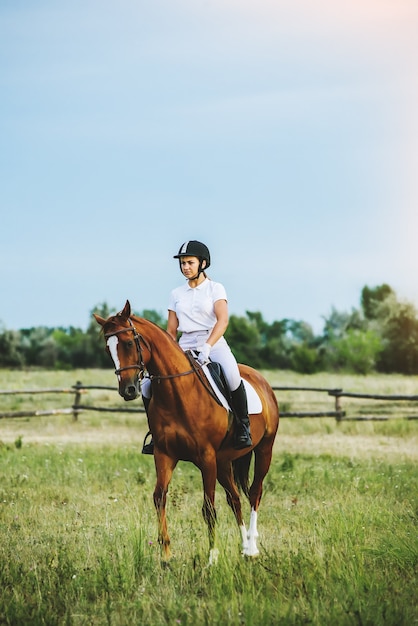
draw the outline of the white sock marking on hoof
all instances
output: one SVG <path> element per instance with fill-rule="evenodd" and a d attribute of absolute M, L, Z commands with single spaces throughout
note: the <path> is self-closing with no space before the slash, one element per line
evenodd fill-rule
<path fill-rule="evenodd" d="M 208 565 L 211 566 L 217 563 L 219 555 L 219 550 L 216 548 L 214 548 L 210 550 L 209 558 L 209 562 Z"/>
<path fill-rule="evenodd" d="M 242 546 L 243 554 L 246 549 L 247 549 L 248 545 L 248 533 L 245 524 L 244 524 L 240 526 L 240 527 L 242 542 Z"/>
<path fill-rule="evenodd" d="M 250 523 L 248 533 L 248 540 L 247 544 L 244 548 L 243 553 L 244 556 L 257 556 L 259 553 L 256 543 L 256 538 L 258 537 L 257 524 L 257 512 L 252 508 L 250 519 Z"/>

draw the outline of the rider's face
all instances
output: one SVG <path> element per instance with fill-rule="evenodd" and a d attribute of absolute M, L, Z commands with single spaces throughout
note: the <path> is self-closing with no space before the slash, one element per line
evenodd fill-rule
<path fill-rule="evenodd" d="M 199 268 L 199 258 L 192 256 L 183 256 L 180 260 L 181 270 L 184 275 L 189 278 L 196 276 L 198 272 Z"/>

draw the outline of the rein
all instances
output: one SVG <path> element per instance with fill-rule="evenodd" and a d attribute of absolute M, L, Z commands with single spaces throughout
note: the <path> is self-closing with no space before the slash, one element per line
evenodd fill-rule
<path fill-rule="evenodd" d="M 141 343 L 142 342 L 150 353 L 152 353 L 151 347 L 148 341 L 141 335 L 137 331 L 131 319 L 132 318 L 128 318 L 130 328 L 123 328 L 113 332 L 104 334 L 106 339 L 127 332 L 132 332 L 136 347 L 138 356 L 138 363 L 122 367 L 115 369 L 115 374 L 118 375 L 123 371 L 131 369 L 139 369 L 139 379 L 148 378 L 151 382 L 155 380 L 158 384 L 163 380 L 167 380 L 185 376 L 195 374 L 200 382 L 206 390 L 218 404 L 222 404 L 214 392 L 203 373 L 202 365 L 196 361 L 191 351 L 186 349 L 185 353 L 191 365 L 191 369 L 185 371 L 172 374 L 162 375 L 155 375 L 146 373 L 146 366 L 143 357 Z"/>
<path fill-rule="evenodd" d="M 184 372 L 177 373 L 168 375 L 153 375 L 149 374 L 145 376 L 150 379 L 152 381 L 154 380 L 158 382 L 158 383 L 162 380 L 172 379 L 175 378 L 188 375 L 195 373 L 195 369 L 191 369 Z"/>
<path fill-rule="evenodd" d="M 205 375 L 204 376 L 203 367 L 195 358 L 191 350 L 186 350 L 185 353 L 192 367 L 192 369 L 179 373 L 168 375 L 146 375 L 151 381 L 156 380 L 158 383 L 162 381 L 160 380 L 171 379 L 195 373 L 198 379 L 205 389 L 218 404 L 222 406 L 222 404 L 219 399 L 214 392 Z"/>
<path fill-rule="evenodd" d="M 143 358 L 141 344 L 141 340 L 151 354 L 151 347 L 147 340 L 141 335 L 137 331 L 130 317 L 128 320 L 130 327 L 121 329 L 104 335 L 105 339 L 127 332 L 133 332 L 133 335 L 138 355 L 138 363 L 136 364 L 130 365 L 115 369 L 115 374 L 119 375 L 120 372 L 131 369 L 138 369 L 140 379 L 145 377 L 158 382 L 162 380 L 166 380 L 197 373 L 197 368 L 193 367 L 189 370 L 173 374 L 165 375 L 157 375 L 145 374 L 146 368 Z"/>

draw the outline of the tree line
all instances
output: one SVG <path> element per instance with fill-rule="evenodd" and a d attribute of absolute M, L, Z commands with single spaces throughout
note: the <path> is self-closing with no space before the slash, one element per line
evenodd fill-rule
<path fill-rule="evenodd" d="M 348 312 L 337 311 L 334 307 L 325 319 L 322 334 L 315 335 L 311 326 L 303 321 L 284 319 L 270 323 L 264 320 L 262 313 L 247 311 L 245 316 L 230 315 L 226 337 L 238 361 L 260 369 L 288 369 L 307 374 L 323 371 L 343 371 L 365 374 L 374 372 L 418 374 L 418 318 L 416 308 L 409 302 L 399 300 L 394 290 L 387 283 L 371 288 L 366 286 L 361 290 L 360 306 Z M 93 317 L 86 331 L 72 326 L 65 328 L 35 327 L 13 331 L 0 326 L 0 367 L 22 368 L 27 367 L 41 367 L 57 369 L 88 368 L 106 368 L 110 366 L 110 360 L 104 349 L 99 327 Z M 135 313 L 166 328 L 166 318 L 154 310 L 145 310 Z M 91 313 L 95 312 L 105 318 L 117 311 L 103 303 L 94 307 Z"/>

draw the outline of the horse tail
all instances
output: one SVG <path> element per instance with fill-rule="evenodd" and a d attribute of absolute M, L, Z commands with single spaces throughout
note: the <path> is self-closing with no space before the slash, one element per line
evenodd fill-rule
<path fill-rule="evenodd" d="M 235 482 L 239 490 L 241 490 L 249 500 L 249 470 L 252 457 L 252 450 L 244 456 L 238 458 L 232 462 L 233 472 Z"/>

